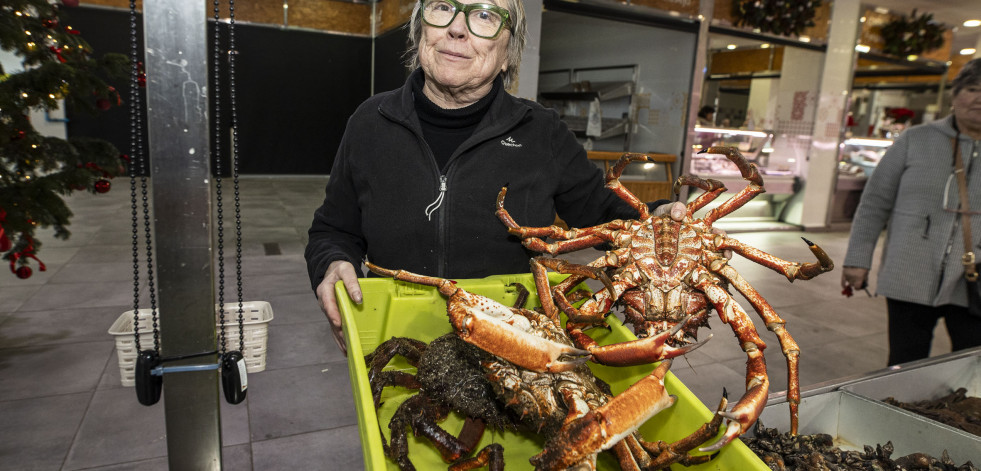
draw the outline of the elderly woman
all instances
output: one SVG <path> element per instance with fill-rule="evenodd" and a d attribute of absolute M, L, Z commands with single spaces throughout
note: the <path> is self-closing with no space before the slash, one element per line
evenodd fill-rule
<path fill-rule="evenodd" d="M 587 160 L 585 151 L 554 111 L 507 93 L 505 89 L 515 80 L 525 41 L 526 21 L 521 0 L 495 0 L 491 3 L 460 3 L 455 0 L 424 0 L 416 5 L 410 20 L 409 49 L 411 73 L 403 87 L 368 98 L 350 118 L 332 168 L 324 203 L 315 213 L 305 254 L 311 282 L 342 351 L 341 320 L 334 293 L 334 284 L 341 279 L 352 301 L 360 303 L 362 294 L 357 280 L 362 262 L 366 257 L 377 265 L 447 278 L 474 278 L 495 274 L 528 272 L 531 253 L 509 235 L 494 213 L 496 197 L 502 187 L 509 186 L 507 205 L 515 219 L 529 226 L 551 225 L 557 213 L 572 226 L 590 226 L 618 218 L 636 218 L 636 212 L 605 188 L 601 170 Z"/>
<path fill-rule="evenodd" d="M 912 127 L 902 133 L 888 150 L 865 187 L 852 227 L 842 278 L 842 287 L 865 288 L 875 246 L 882 230 L 888 227 L 876 292 L 886 297 L 888 309 L 889 366 L 928 357 L 934 329 L 939 318 L 944 318 L 954 351 L 981 345 L 981 317 L 972 316 L 967 308 L 966 284 L 961 259 L 964 249 L 957 179 L 955 175 L 955 148 L 959 150 L 967 176 L 973 245 L 975 252 L 981 244 L 981 171 L 981 59 L 973 59 L 966 64 L 952 83 L 952 115 L 937 121 Z"/>

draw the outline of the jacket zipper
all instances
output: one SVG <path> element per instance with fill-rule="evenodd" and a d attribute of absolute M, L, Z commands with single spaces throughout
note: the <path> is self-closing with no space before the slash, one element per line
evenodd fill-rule
<path fill-rule="evenodd" d="M 433 202 L 425 209 L 425 213 L 427 217 L 427 219 L 431 221 L 431 217 L 434 212 L 442 205 L 445 193 L 447 189 L 447 179 L 446 175 L 440 175 L 439 181 L 438 194 L 437 199 Z"/>

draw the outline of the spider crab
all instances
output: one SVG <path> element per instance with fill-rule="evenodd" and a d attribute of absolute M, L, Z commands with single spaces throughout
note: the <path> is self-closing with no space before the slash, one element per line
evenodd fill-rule
<path fill-rule="evenodd" d="M 758 169 L 732 147 L 711 147 L 702 152 L 724 155 L 737 166 L 748 185 L 700 219 L 693 218 L 695 213 L 727 190 L 721 182 L 689 175 L 680 176 L 673 186 L 676 195 L 683 184 L 696 187 L 705 191 L 688 204 L 683 221 L 675 221 L 668 215 L 655 217 L 643 202 L 620 184 L 619 176 L 630 162 L 648 160 L 646 155 L 625 153 L 607 173 L 605 185 L 638 211 L 637 220 L 616 220 L 590 228 L 524 227 L 517 224 L 505 208 L 506 186 L 499 193 L 496 213 L 510 233 L 521 238 L 524 247 L 553 256 L 607 243 L 613 247 L 588 265 L 578 265 L 556 258 L 541 256 L 532 260 L 532 270 L 541 293 L 551 292 L 551 296 L 541 296 L 546 314 L 561 309 L 568 317 L 567 331 L 576 343 L 589 351 L 594 361 L 615 366 L 644 363 L 659 355 L 663 342 L 653 340 L 677 327 L 682 320 L 691 316 L 682 329 L 671 335 L 668 345 L 686 345 L 697 339 L 697 328 L 707 325 L 711 307 L 731 327 L 747 357 L 746 391 L 730 410 L 718 413 L 728 419 L 724 435 L 716 443 L 699 449 L 709 452 L 721 448 L 743 433 L 756 421 L 766 402 L 769 383 L 763 351 L 765 346 L 746 311 L 734 300 L 725 287 L 727 282 L 745 297 L 778 339 L 788 366 L 788 398 L 791 416 L 791 433 L 797 433 L 799 397 L 798 345 L 785 328 L 785 323 L 762 296 L 729 263 L 723 251 L 729 250 L 786 276 L 789 281 L 808 279 L 833 269 L 833 262 L 820 247 L 804 239 L 818 262 L 800 263 L 785 261 L 730 237 L 712 232 L 712 223 L 731 213 L 765 190 Z M 633 325 L 638 341 L 600 347 L 582 332 L 586 328 L 603 325 L 614 304 L 623 304 L 625 322 Z M 604 286 L 576 309 L 566 297 L 568 290 L 586 279 L 600 280 Z M 573 275 L 549 289 L 545 269 Z"/>
<path fill-rule="evenodd" d="M 450 280 L 385 269 L 366 263 L 373 272 L 396 279 L 436 287 L 447 299 L 447 312 L 455 331 L 428 344 L 408 338 L 391 338 L 366 357 L 372 391 L 377 408 L 383 387 L 397 385 L 421 391 L 401 404 L 390 421 L 391 441 L 385 452 L 404 470 L 414 468 L 407 454 L 406 426 L 432 442 L 453 471 L 488 466 L 493 470 L 503 469 L 503 448 L 498 444 L 490 444 L 469 459 L 487 425 L 501 429 L 528 429 L 546 437 L 544 449 L 529 460 L 538 469 L 596 470 L 597 453 L 610 448 L 623 470 L 660 469 L 677 462 L 689 465 L 709 461 L 714 455 L 688 456 L 688 451 L 717 434 L 723 417 L 719 416 L 688 437 L 673 443 L 645 441 L 635 430 L 648 419 L 673 404 L 676 399 L 665 391 L 663 379 L 672 361 L 662 361 L 655 370 L 614 397 L 605 382 L 595 377 L 587 366 L 588 352 L 576 348 L 559 322 L 540 312 L 521 308 L 528 291 L 518 284 L 519 300 L 512 308 L 485 297 L 467 292 Z M 466 418 L 461 432 L 455 437 L 438 425 L 451 409 L 463 413 Z M 395 355 L 401 355 L 418 370 L 416 375 L 383 369 Z M 671 354 L 681 354 L 695 348 L 697 344 L 671 350 Z M 724 398 L 718 410 L 726 409 Z M 545 355 L 534 352 L 548 349 Z M 660 336 L 665 341 L 671 333 Z"/>

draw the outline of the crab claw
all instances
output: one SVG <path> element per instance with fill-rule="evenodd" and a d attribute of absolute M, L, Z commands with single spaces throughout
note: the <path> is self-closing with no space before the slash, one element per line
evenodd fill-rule
<path fill-rule="evenodd" d="M 700 451 L 707 452 L 717 451 L 748 430 L 751 425 L 756 421 L 766 403 L 768 389 L 766 383 L 759 383 L 750 388 L 739 402 L 735 405 L 731 411 L 718 411 L 719 415 L 728 419 L 727 427 L 721 438 L 711 445 L 699 448 Z"/>
<path fill-rule="evenodd" d="M 458 289 L 448 300 L 448 314 L 451 323 L 461 339 L 520 367 L 537 372 L 561 372 L 570 370 L 590 360 L 590 352 L 531 334 L 532 327 L 527 318 L 516 313 L 514 309 L 487 298 Z"/>
<path fill-rule="evenodd" d="M 797 279 L 808 280 L 822 273 L 833 270 L 834 266 L 833 261 L 822 248 L 807 239 L 802 237 L 803 240 L 808 246 L 817 259 L 818 263 L 806 263 L 801 265 L 798 271 L 795 275 Z"/>
<path fill-rule="evenodd" d="M 676 398 L 668 394 L 664 387 L 664 376 L 672 363 L 668 360 L 661 363 L 651 374 L 646 376 L 604 405 L 587 413 L 581 417 L 567 423 L 545 445 L 543 451 L 529 460 L 538 469 L 565 469 L 586 459 L 591 455 L 610 448 L 633 432 L 650 418 L 674 404 Z"/>
<path fill-rule="evenodd" d="M 651 363 L 683 355 L 701 346 L 711 339 L 711 334 L 699 342 L 679 347 L 670 346 L 666 342 L 677 334 L 692 316 L 688 316 L 670 330 L 662 332 L 656 335 L 632 341 L 602 346 L 594 345 L 587 348 L 589 352 L 597 363 L 614 366 L 631 366 Z"/>
<path fill-rule="evenodd" d="M 590 360 L 590 352 L 547 339 L 528 333 L 534 330 L 528 318 L 520 314 L 518 309 L 506 306 L 489 298 L 471 293 L 459 287 L 451 280 L 421 275 L 401 270 L 392 270 L 379 267 L 369 262 L 364 263 L 373 272 L 400 280 L 436 287 L 440 293 L 448 297 L 447 311 L 451 324 L 461 339 L 520 367 L 537 372 L 559 372 L 568 371 Z"/>

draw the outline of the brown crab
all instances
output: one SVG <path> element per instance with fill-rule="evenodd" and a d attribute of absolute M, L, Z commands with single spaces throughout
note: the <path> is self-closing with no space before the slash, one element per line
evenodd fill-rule
<path fill-rule="evenodd" d="M 538 469 L 595 469 L 597 453 L 611 448 L 622 469 L 660 469 L 676 462 L 690 465 L 707 461 L 714 455 L 689 456 L 687 452 L 717 433 L 722 421 L 721 415 L 688 438 L 674 443 L 646 442 L 635 430 L 651 417 L 674 403 L 675 398 L 665 391 L 663 381 L 671 360 L 664 361 L 651 373 L 614 398 L 607 384 L 595 377 L 585 364 L 589 353 L 574 347 L 561 325 L 542 313 L 518 307 L 509 307 L 457 287 L 453 281 L 385 269 L 367 263 L 372 272 L 404 281 L 434 286 L 447 298 L 447 311 L 455 331 L 428 344 L 407 338 L 390 339 L 368 356 L 369 380 L 377 408 L 382 389 L 392 384 L 421 391 L 398 407 L 391 420 L 391 444 L 385 451 L 403 469 L 414 469 L 406 448 L 406 427 L 432 441 L 452 470 L 470 469 L 484 465 L 496 470 L 503 467 L 502 448 L 494 443 L 470 457 L 486 425 L 502 429 L 528 429 L 547 438 L 543 450 L 529 460 Z M 467 418 L 459 435 L 453 436 L 437 424 L 451 410 L 462 412 Z M 382 370 L 396 354 L 404 357 L 418 370 L 415 376 L 403 372 Z M 537 345 L 549 345 L 544 350 L 559 351 L 554 359 L 542 360 L 542 356 L 527 358 L 526 352 L 538 350 Z M 680 355 L 696 346 L 675 349 Z M 718 410 L 725 410 L 724 399 Z M 523 305 L 524 296 L 515 305 Z"/>
<path fill-rule="evenodd" d="M 645 204 L 619 183 L 621 172 L 631 162 L 649 160 L 646 155 L 625 153 L 606 175 L 607 186 L 640 213 L 637 220 L 616 220 L 590 228 L 524 227 L 517 224 L 505 208 L 506 187 L 499 193 L 497 214 L 510 233 L 520 237 L 524 246 L 537 252 L 556 255 L 608 243 L 613 247 L 588 265 L 577 265 L 557 258 L 537 257 L 531 264 L 540 292 L 553 294 L 542 298 L 544 311 L 552 317 L 559 308 L 570 318 L 567 328 L 576 345 L 587 350 L 595 361 L 606 364 L 623 365 L 646 363 L 661 355 L 664 342 L 656 339 L 690 317 L 681 330 L 671 336 L 669 344 L 684 345 L 695 341 L 698 327 L 707 325 L 710 308 L 714 308 L 724 322 L 730 325 L 747 357 L 746 392 L 731 410 L 719 413 L 729 420 L 725 434 L 715 444 L 699 449 L 705 451 L 717 450 L 747 430 L 758 417 L 767 399 L 769 380 L 762 351 L 765 347 L 747 313 L 726 290 L 726 282 L 740 292 L 764 320 L 768 329 L 777 335 L 788 365 L 788 401 L 790 405 L 792 433 L 796 434 L 799 398 L 798 345 L 784 327 L 785 323 L 762 296 L 730 265 L 723 253 L 728 250 L 785 275 L 789 280 L 808 279 L 833 269 L 833 262 L 821 248 L 804 239 L 818 263 L 787 262 L 728 236 L 712 233 L 712 223 L 731 213 L 764 191 L 763 181 L 755 165 L 750 163 L 733 147 L 711 147 L 706 152 L 724 155 L 737 166 L 748 185 L 699 220 L 692 215 L 727 190 L 720 181 L 684 175 L 675 182 L 675 194 L 685 184 L 705 191 L 687 205 L 687 213 L 681 223 L 668 216 L 655 217 Z M 639 341 L 602 347 L 581 331 L 586 328 L 601 325 L 615 303 L 623 304 L 626 323 L 632 324 Z M 567 298 L 565 292 L 588 278 L 602 281 L 603 287 L 577 309 Z M 554 287 L 548 288 L 546 269 L 573 275 Z"/>

